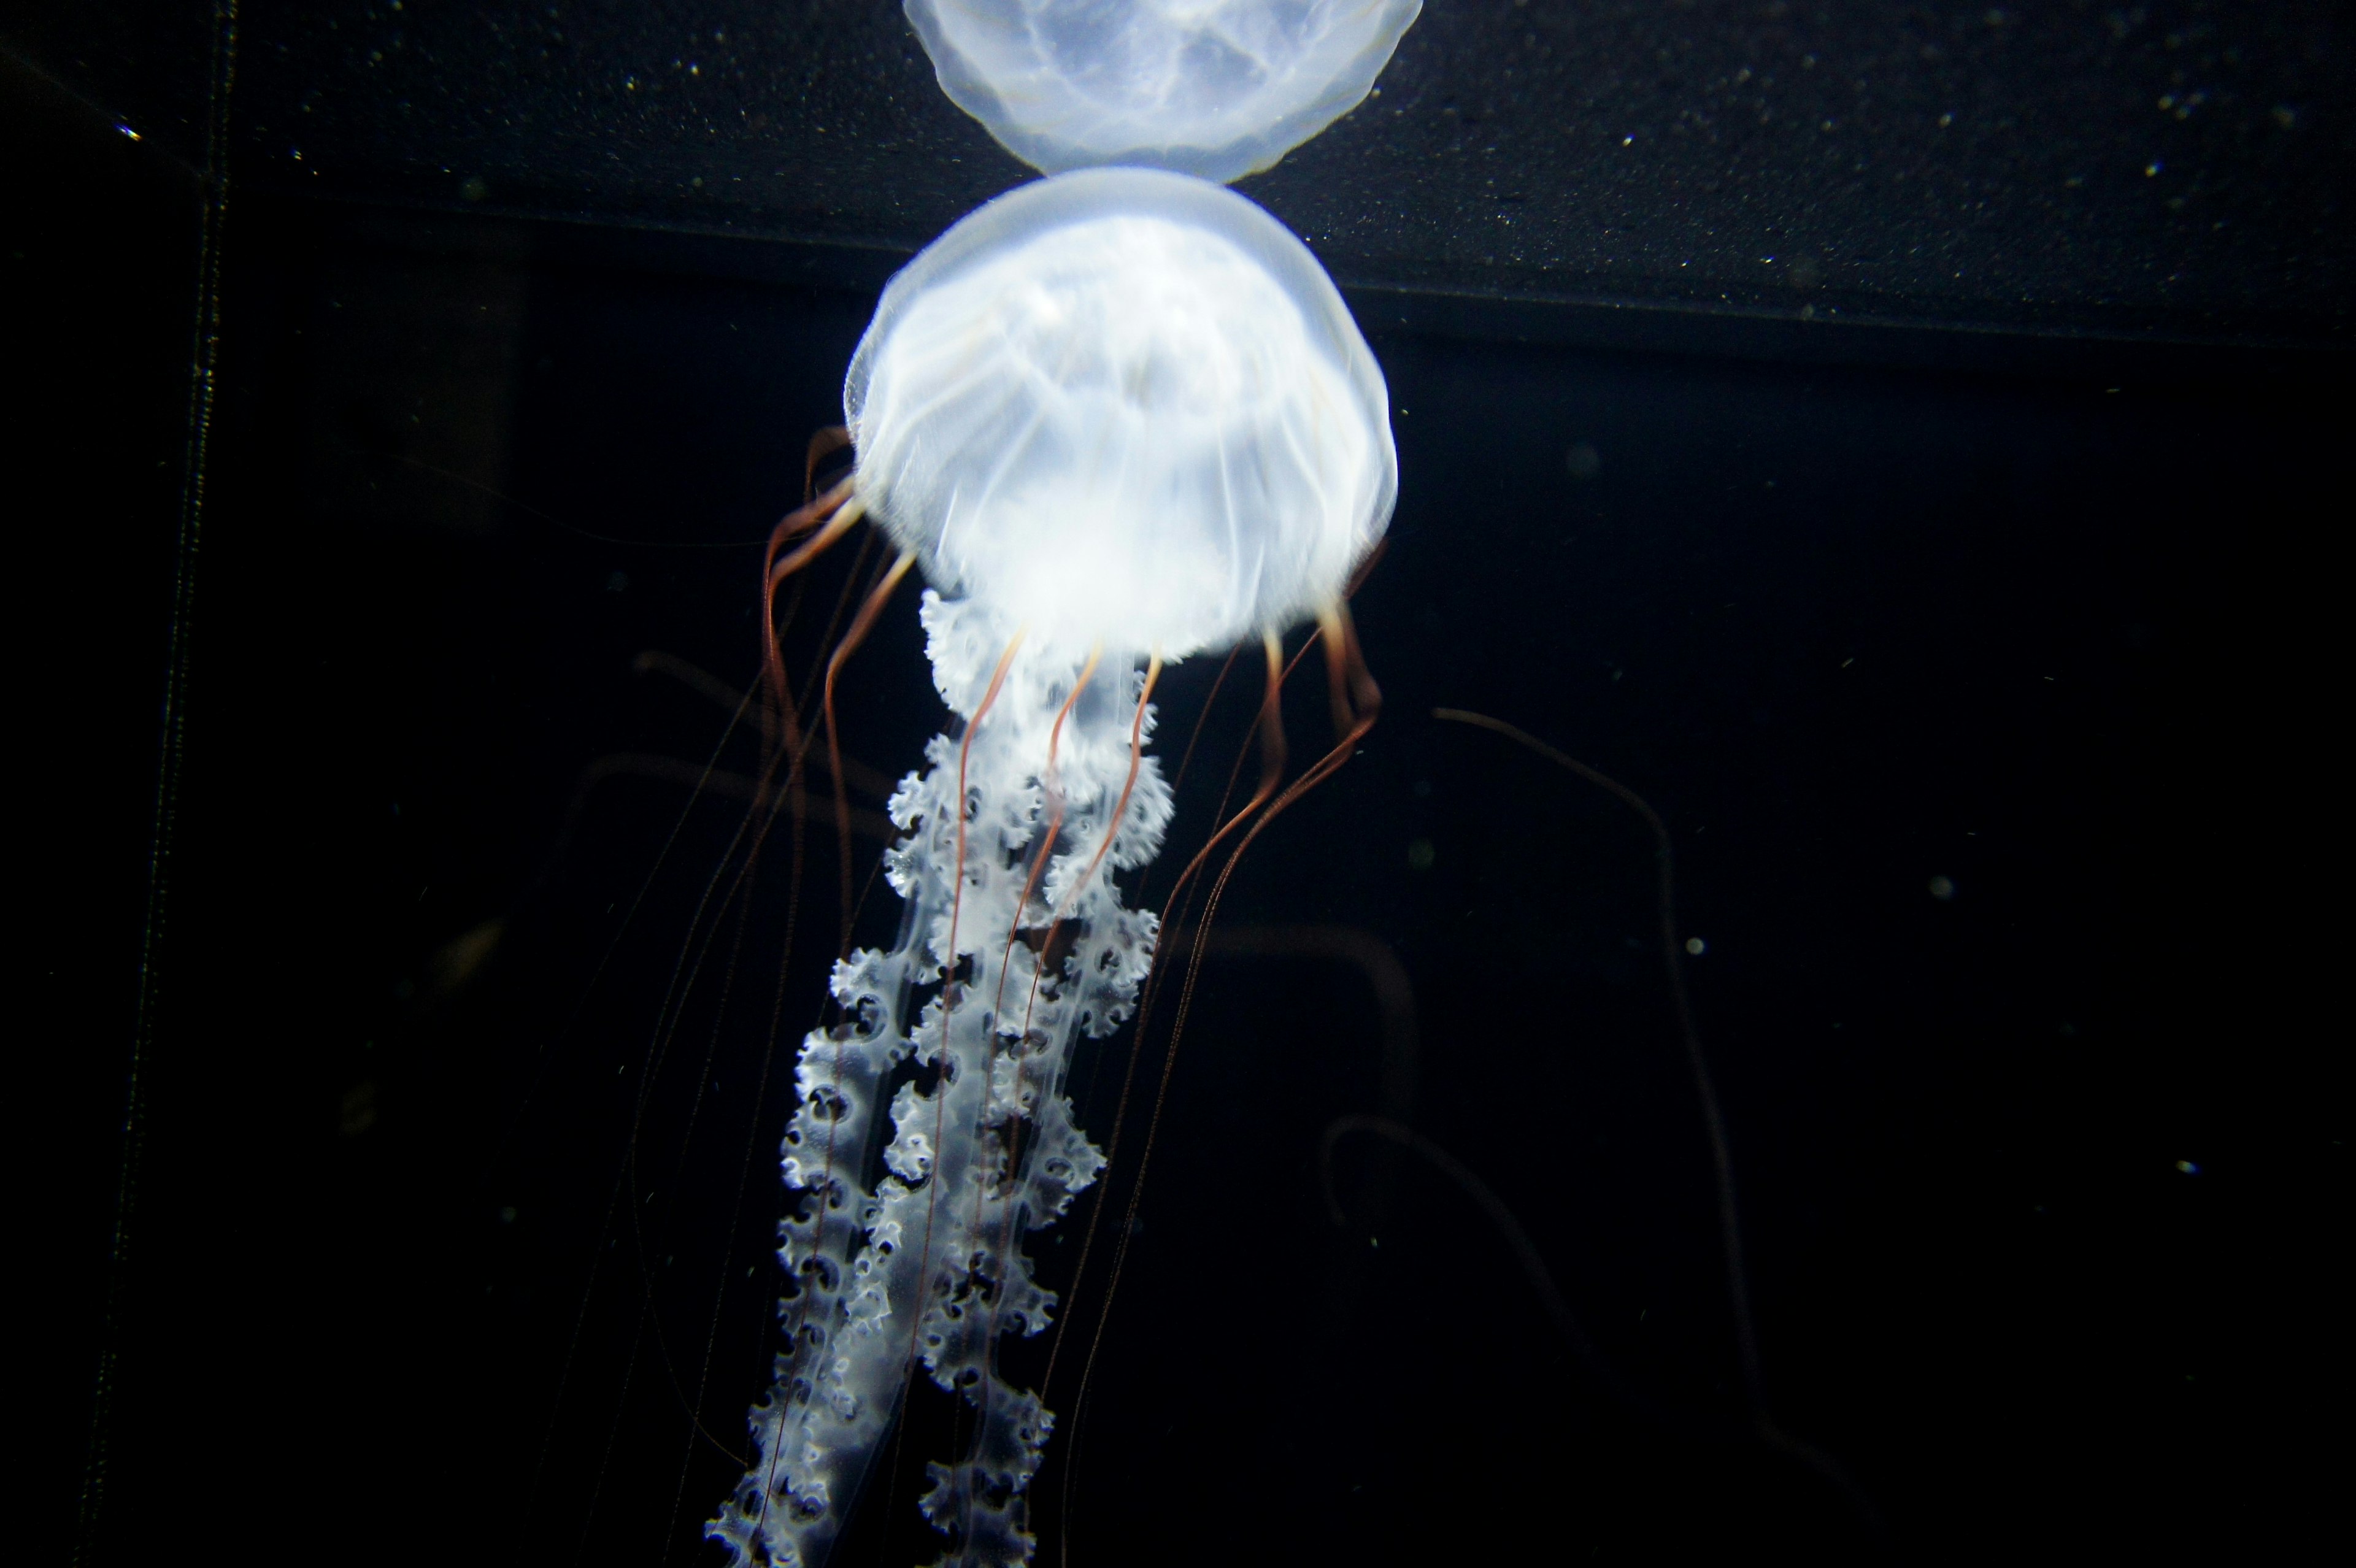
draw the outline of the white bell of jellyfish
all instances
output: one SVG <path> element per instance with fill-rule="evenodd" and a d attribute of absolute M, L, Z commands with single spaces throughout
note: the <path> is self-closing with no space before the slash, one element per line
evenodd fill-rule
<path fill-rule="evenodd" d="M 1268 168 L 1363 101 L 1421 7 L 1421 0 L 905 0 L 905 13 L 923 40 L 946 94 L 1019 158 L 1048 173 L 1113 164 L 1159 166 L 1224 183 Z"/>
<path fill-rule="evenodd" d="M 1104 1164 L 1064 1092 L 1075 1049 L 1123 1022 L 1153 957 L 1157 919 L 1123 906 L 1118 882 L 1157 854 L 1173 811 L 1169 789 L 1143 747 L 1153 728 L 1149 692 L 1160 665 L 1329 611 L 1389 519 L 1397 478 L 1384 379 L 1334 288 L 1303 245 L 1253 204 L 1216 186 L 1156 170 L 1076 172 L 1022 187 L 969 216 L 894 279 L 850 368 L 845 402 L 858 457 L 851 500 L 926 572 L 922 617 L 937 688 L 960 722 L 935 739 L 888 806 L 901 838 L 884 866 L 905 907 L 898 945 L 842 960 L 831 980 L 845 1022 L 806 1038 L 782 1162 L 792 1206 L 779 1231 L 788 1284 L 774 1388 L 752 1414 L 755 1462 L 709 1530 L 739 1562 L 819 1568 L 847 1520 L 917 1368 L 970 1406 L 970 1447 L 935 1465 L 921 1506 L 960 1564 L 1027 1563 L 1024 1497 L 1053 1423 L 1038 1398 L 1000 1376 L 995 1345 L 1046 1328 L 1055 1302 L 1033 1278 L 1023 1238 L 1059 1218 Z"/>

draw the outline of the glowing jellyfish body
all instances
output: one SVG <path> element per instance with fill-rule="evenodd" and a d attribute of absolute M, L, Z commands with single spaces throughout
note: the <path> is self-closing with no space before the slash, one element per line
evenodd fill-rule
<path fill-rule="evenodd" d="M 1176 658 L 1301 620 L 1329 600 L 1387 518 L 1396 480 L 1382 378 L 1329 279 L 1300 241 L 1254 204 L 1201 181 L 1141 169 L 1083 171 L 1026 187 L 970 215 L 893 281 L 853 360 L 845 391 L 862 498 L 897 540 L 917 553 L 932 583 L 1030 625 L 1033 637 L 1085 653 L 1090 644 Z"/>
<path fill-rule="evenodd" d="M 1363 101 L 1420 8 L 1420 0 L 905 0 L 905 12 L 923 40 L 946 93 L 1018 157 L 1048 173 L 1113 164 L 1158 166 L 1224 183 L 1269 167 Z"/>
<path fill-rule="evenodd" d="M 807 1037 L 782 1167 L 796 1209 L 782 1223 L 780 1254 L 791 1281 L 774 1389 L 752 1414 L 755 1459 L 737 1494 L 709 1527 L 738 1561 L 817 1568 L 840 1533 L 917 1365 L 971 1408 L 971 1446 L 931 1473 L 921 1507 L 965 1565 L 1027 1563 L 1024 1494 L 1053 1423 L 1038 1398 L 999 1375 L 999 1336 L 1039 1333 L 1055 1303 L 1033 1279 L 1021 1239 L 1060 1217 L 1104 1165 L 1063 1091 L 1076 1045 L 1124 1021 L 1153 958 L 1157 918 L 1123 906 L 1115 880 L 1158 853 L 1173 804 L 1146 741 L 1153 666 L 1333 611 L 1350 571 L 1387 524 L 1396 473 L 1382 377 L 1331 283 L 1300 242 L 1241 197 L 1181 176 L 1128 168 L 1076 173 L 1021 188 L 969 217 L 893 281 L 851 366 L 845 401 L 859 455 L 856 500 L 932 579 L 922 611 L 937 688 L 964 725 L 937 737 L 889 805 L 903 838 L 886 856 L 886 875 L 907 906 L 897 947 L 854 953 L 831 978 L 846 1022 Z"/>

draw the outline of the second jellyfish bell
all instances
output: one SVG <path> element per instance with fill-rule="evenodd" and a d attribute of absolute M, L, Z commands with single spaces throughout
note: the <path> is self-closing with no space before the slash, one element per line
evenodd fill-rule
<path fill-rule="evenodd" d="M 1161 167 L 1222 183 L 1269 168 L 1364 100 L 1421 7 L 1421 0 L 905 0 L 905 13 L 924 42 L 946 93 L 1018 157 L 1046 173 L 1116 164 Z"/>

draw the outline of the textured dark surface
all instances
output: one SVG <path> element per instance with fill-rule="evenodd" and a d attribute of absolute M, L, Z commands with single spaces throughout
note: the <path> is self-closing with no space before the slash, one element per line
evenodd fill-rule
<path fill-rule="evenodd" d="M 1366 114 L 1255 187 L 1363 287 L 1354 294 L 1396 404 L 1402 502 L 1391 549 L 1356 602 L 1388 705 L 1371 745 L 1253 850 L 1224 906 L 1086 1424 L 1062 1426 L 1038 1490 L 1044 1563 L 1842 1562 L 1860 1538 L 1840 1499 L 1741 1445 L 1696 1443 L 1624 1409 L 1566 1353 L 1533 1293 L 1454 1189 L 1339 1152 L 1345 1230 L 1324 1209 L 1315 1157 L 1334 1116 L 1392 1106 L 1368 1042 L 1409 1029 L 1419 1078 L 1408 1119 L 1490 1180 L 1528 1230 L 1586 1332 L 1626 1380 L 1687 1412 L 1739 1408 L 1718 1232 L 1691 1087 L 1649 942 L 1653 860 L 1632 814 L 1433 708 L 1493 711 L 1642 790 L 1675 833 L 1703 1046 L 1719 1072 L 1777 1416 L 1847 1464 L 1889 1533 L 1885 1561 L 2058 1555 L 2273 1561 L 2323 1537 L 2331 1449 L 2297 1414 L 2346 1407 L 2346 1090 L 2332 1017 L 2346 850 L 2333 731 L 2338 584 L 2317 553 L 2346 504 L 2336 356 L 2193 350 L 2184 335 L 2337 341 L 2347 250 L 2329 106 L 2270 84 L 2207 93 L 2181 122 L 2120 96 L 2083 144 L 2164 162 L 2087 181 L 2080 230 L 2043 217 L 2039 174 L 2077 164 L 2047 118 L 2004 144 L 1907 124 L 1906 204 L 1846 195 L 1783 112 L 1623 145 L 1604 113 L 1642 99 L 1675 117 L 1657 62 L 1547 133 L 1560 167 L 1502 187 L 1559 236 L 1613 189 L 1647 234 L 1483 250 L 1491 166 L 1538 167 L 1541 138 L 1442 79 L 1481 40 L 1436 9 Z M 709 1562 L 695 1526 L 735 1475 L 776 1286 L 762 1264 L 785 1064 L 819 1008 L 835 913 L 824 827 L 764 862 L 740 966 L 673 984 L 741 816 L 719 788 L 688 814 L 731 704 L 754 670 L 758 549 L 904 248 L 1020 175 L 937 98 L 882 10 L 860 26 L 765 23 L 725 104 L 646 6 L 541 60 L 458 9 L 333 10 L 248 1 L 209 468 L 184 467 L 209 15 L 184 0 L 9 15 L 9 364 L 30 411 L 1 424 L 28 655 L 16 1141 L 28 1561 Z M 1908 37 L 1917 93 L 2039 89 L 2049 106 L 2223 57 L 2173 21 L 2127 22 L 2108 75 L 1964 11 L 1944 65 Z M 845 687 L 845 743 L 887 774 L 939 721 L 906 597 Z M 148 858 L 177 496 L 209 496 L 186 675 L 184 781 Z M 1177 845 L 1197 844 L 1250 724 L 1203 664 L 1167 677 L 1166 759 L 1207 706 Z M 955 1427 L 940 1403 L 835 1568 L 904 1568 L 934 1552 L 909 1500 Z M 2003 373 L 2083 347 L 2010 322 L 2179 334 L 2093 347 L 2170 371 L 2152 384 Z M 1753 278 L 1771 224 L 1848 231 L 1807 292 Z M 133 995 L 154 938 L 142 1161 L 123 1157 Z M 1299 939 L 1346 923 L 1407 984 L 1388 994 Z M 1914 368 L 1829 364 L 1844 334 L 1915 345 Z M 1291 693 L 1295 764 L 1328 731 L 1314 674 Z M 96 1346 L 118 1356 L 105 1442 L 86 1449 Z M 818 668 L 837 554 L 789 648 Z M 2337 35 L 2258 59 L 2329 80 Z M 2324 374 L 2288 387 L 2201 367 L 2298 360 Z M 1089 1089 L 1089 1125 L 1115 1122 L 1117 1039 Z M 1638 274 L 1690 230 L 1735 237 Z"/>
<path fill-rule="evenodd" d="M 2356 130 L 2342 96 L 2356 69 L 2356 27 L 2329 1 L 2035 5 L 1431 0 L 1367 103 L 1246 189 L 1304 235 L 1344 283 L 1999 326 L 2336 343 L 2348 336 L 2356 235 L 2344 196 L 2356 171 Z M 252 1 L 243 7 L 237 178 L 327 194 L 912 251 L 1027 172 L 948 103 L 890 0 L 523 5 Z M 122 54 L 38 35 L 56 71 L 87 76 L 96 95 L 155 96 L 155 70 L 119 69 Z"/>

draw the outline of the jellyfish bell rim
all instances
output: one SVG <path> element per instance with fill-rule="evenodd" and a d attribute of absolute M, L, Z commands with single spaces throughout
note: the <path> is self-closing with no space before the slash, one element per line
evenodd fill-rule
<path fill-rule="evenodd" d="M 1113 631 L 1101 638 L 1108 654 L 1161 653 L 1171 661 L 1225 647 L 1266 629 L 1282 630 L 1313 617 L 1340 598 L 1352 574 L 1384 538 L 1398 499 L 1398 464 L 1386 378 L 1335 284 L 1304 243 L 1264 208 L 1220 185 L 1168 170 L 1117 166 L 1044 176 L 1005 192 L 952 226 L 890 280 L 851 359 L 843 387 L 845 421 L 856 446 L 867 446 L 870 394 L 879 361 L 914 305 L 930 293 L 1062 229 L 1120 217 L 1145 218 L 1206 233 L 1257 266 L 1301 314 L 1306 341 L 1346 394 L 1365 436 L 1363 503 L 1348 518 L 1348 538 L 1330 528 L 1310 529 L 1321 545 L 1323 575 L 1295 592 L 1254 600 L 1260 613 L 1220 623 L 1215 634 L 1197 639 L 1138 637 L 1130 647 Z M 894 495 L 889 479 L 861 451 L 858 486 L 867 514 L 901 546 L 915 554 L 932 585 L 951 597 L 968 592 L 969 585 L 940 557 L 939 520 L 912 516 Z M 1052 628 L 1029 626 L 1033 642 L 1056 641 Z M 1285 520 L 1272 517 L 1263 526 L 1280 530 Z"/>
<path fill-rule="evenodd" d="M 1022 118 L 1008 101 L 1013 84 L 993 80 L 979 59 L 958 45 L 942 13 L 956 8 L 948 0 L 903 0 L 903 13 L 920 38 L 944 94 L 1012 155 L 1048 176 L 1088 167 L 1133 166 L 1162 168 L 1224 184 L 1270 168 L 1364 102 L 1422 9 L 1422 0 L 1364 0 L 1361 9 L 1375 17 L 1364 43 L 1312 92 L 1263 122 L 1213 141 L 1158 141 L 1144 133 L 1107 144 L 1081 141 Z M 1085 100 L 1067 87 L 1075 106 Z"/>

